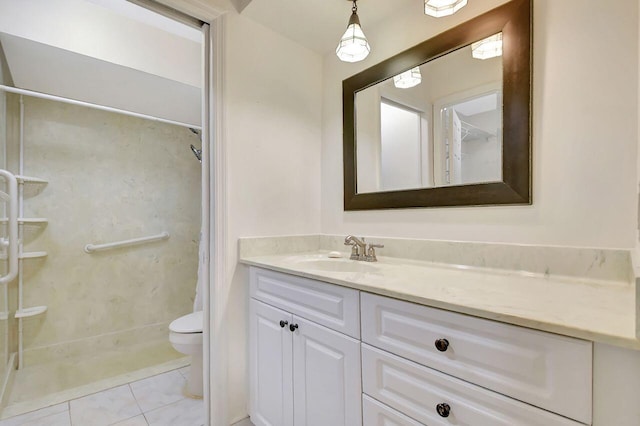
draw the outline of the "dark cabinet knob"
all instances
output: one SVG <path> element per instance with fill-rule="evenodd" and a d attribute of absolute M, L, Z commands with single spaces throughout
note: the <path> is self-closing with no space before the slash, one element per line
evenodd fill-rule
<path fill-rule="evenodd" d="M 279 323 L 279 325 L 283 328 L 287 326 L 288 325 L 288 321 L 281 320 Z"/>
<path fill-rule="evenodd" d="M 289 327 L 290 331 L 293 332 L 298 328 L 298 324 L 291 324 Z"/>
<path fill-rule="evenodd" d="M 447 351 L 448 347 L 449 347 L 449 343 L 447 339 L 439 339 L 435 341 L 435 346 L 438 351 L 443 352 Z"/>
<path fill-rule="evenodd" d="M 437 404 L 436 409 L 438 413 L 440 416 L 445 418 L 449 416 L 450 414 L 451 409 L 449 405 L 445 403 L 439 403 L 441 404 Z"/>

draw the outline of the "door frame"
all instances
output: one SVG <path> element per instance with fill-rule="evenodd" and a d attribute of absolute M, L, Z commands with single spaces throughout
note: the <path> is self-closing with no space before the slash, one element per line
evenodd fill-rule
<path fill-rule="evenodd" d="M 227 338 L 224 322 L 226 310 L 224 293 L 227 281 L 226 258 L 226 227 L 227 220 L 226 205 L 226 156 L 224 132 L 223 50 L 224 42 L 224 10 L 219 10 L 213 7 L 207 7 L 207 16 L 204 21 L 190 13 L 186 13 L 163 4 L 167 3 L 179 5 L 182 0 L 134 0 L 128 1 L 175 20 L 201 30 L 203 35 L 202 63 L 203 67 L 202 80 L 202 149 L 201 220 L 202 238 L 205 242 L 202 258 L 199 260 L 202 264 L 203 332 L 203 396 L 206 424 L 210 426 L 229 426 L 228 402 L 227 353 Z"/>

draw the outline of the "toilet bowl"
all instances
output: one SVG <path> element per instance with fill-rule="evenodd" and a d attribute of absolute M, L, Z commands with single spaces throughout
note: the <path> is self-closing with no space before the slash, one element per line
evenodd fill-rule
<path fill-rule="evenodd" d="M 203 356 L 203 311 L 197 311 L 181 317 L 173 321 L 169 326 L 170 332 L 169 339 L 173 347 L 179 352 L 188 355 L 192 356 L 190 371 L 185 390 L 187 395 L 191 397 L 200 398 L 203 396 L 203 364 L 202 360 Z"/>

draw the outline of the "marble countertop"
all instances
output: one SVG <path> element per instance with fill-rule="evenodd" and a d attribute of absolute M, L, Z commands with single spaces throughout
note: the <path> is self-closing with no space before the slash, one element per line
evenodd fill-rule
<path fill-rule="evenodd" d="M 617 280 L 606 280 L 460 265 L 379 256 L 376 263 L 358 262 L 347 259 L 329 259 L 324 249 L 300 254 L 240 255 L 241 263 L 300 276 L 425 305 L 531 328 L 634 349 L 640 349 L 640 342 L 636 337 L 636 296 L 634 283 Z"/>

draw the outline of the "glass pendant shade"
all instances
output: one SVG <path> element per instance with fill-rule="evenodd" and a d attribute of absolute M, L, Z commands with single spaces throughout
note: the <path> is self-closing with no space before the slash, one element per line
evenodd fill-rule
<path fill-rule="evenodd" d="M 366 38 L 362 30 L 358 16 L 355 10 L 354 10 L 349 21 L 347 28 L 336 49 L 336 54 L 341 61 L 348 62 L 357 62 L 366 58 L 370 52 L 370 47 Z"/>
<path fill-rule="evenodd" d="M 419 66 L 395 76 L 394 79 L 394 87 L 404 89 L 410 88 L 416 86 L 421 83 L 422 78 Z"/>
<path fill-rule="evenodd" d="M 492 58 L 502 56 L 503 47 L 502 40 L 502 32 L 494 35 L 474 43 L 473 42 L 471 46 L 472 52 L 472 57 L 477 59 L 481 59 L 483 60 Z"/>
<path fill-rule="evenodd" d="M 425 14 L 430 16 L 437 17 L 437 18 L 451 15 L 455 13 L 467 4 L 467 0 L 425 0 L 424 4 L 425 6 Z"/>

